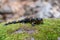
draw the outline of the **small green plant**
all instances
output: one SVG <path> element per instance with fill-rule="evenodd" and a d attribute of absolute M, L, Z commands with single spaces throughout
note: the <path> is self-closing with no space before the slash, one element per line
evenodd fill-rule
<path fill-rule="evenodd" d="M 13 24 L 6 26 L 4 26 L 4 23 L 0 23 L 0 40 L 32 40 L 27 38 L 32 37 L 35 39 L 33 40 L 58 40 L 58 37 L 60 37 L 60 19 L 44 19 L 44 24 L 37 25 L 33 26 L 30 24 L 29 23 L 25 24 L 17 23 L 19 24 Z M 15 33 L 15 32 L 20 30 L 19 29 L 22 29 L 22 33 L 17 33 L 19 32 Z M 31 33 L 31 34 L 27 31 L 32 31 L 30 30 L 34 30 L 34 33 Z"/>

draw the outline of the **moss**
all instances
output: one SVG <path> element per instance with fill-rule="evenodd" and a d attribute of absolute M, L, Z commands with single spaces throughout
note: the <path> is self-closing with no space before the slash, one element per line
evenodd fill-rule
<path fill-rule="evenodd" d="M 24 40 L 29 37 L 32 37 L 36 40 L 57 40 L 58 37 L 60 37 L 60 19 L 44 19 L 44 24 L 41 24 L 33 26 L 30 24 L 29 23 L 25 24 L 17 23 L 19 24 L 13 24 L 6 26 L 4 26 L 4 23 L 1 23 L 0 26 L 0 40 Z M 23 29 L 23 33 L 13 33 L 19 29 Z M 30 33 L 26 32 L 30 30 L 34 30 L 36 31 L 32 34 L 28 34 Z"/>

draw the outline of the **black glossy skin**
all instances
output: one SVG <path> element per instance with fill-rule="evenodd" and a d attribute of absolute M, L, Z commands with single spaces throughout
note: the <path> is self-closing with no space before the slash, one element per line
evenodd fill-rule
<path fill-rule="evenodd" d="M 43 24 L 43 19 L 41 18 L 26 18 L 23 20 L 18 20 L 17 22 L 15 21 L 9 22 L 4 25 L 6 25 L 19 23 L 28 23 L 32 24 L 32 26 L 36 25 Z"/>

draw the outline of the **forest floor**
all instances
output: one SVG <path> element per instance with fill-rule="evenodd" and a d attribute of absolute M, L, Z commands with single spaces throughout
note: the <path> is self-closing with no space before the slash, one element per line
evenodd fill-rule
<path fill-rule="evenodd" d="M 60 36 L 60 19 L 44 19 L 44 24 L 37 25 L 33 26 L 30 24 L 29 23 L 25 24 L 20 23 L 8 25 L 6 26 L 4 26 L 4 23 L 0 23 L 0 40 L 58 40 L 58 39 Z"/>

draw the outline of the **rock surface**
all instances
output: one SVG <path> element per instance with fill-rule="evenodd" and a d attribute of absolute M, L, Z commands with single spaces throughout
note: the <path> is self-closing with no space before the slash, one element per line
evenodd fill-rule
<path fill-rule="evenodd" d="M 18 18 L 22 16 L 25 16 L 23 15 L 28 13 L 30 15 L 35 15 L 35 17 L 46 18 L 60 18 L 60 0 L 35 0 L 37 1 L 33 0 L 35 1 L 31 0 L 24 0 L 26 1 L 22 0 L 24 1 L 18 0 L 0 0 L 0 12 L 5 12 L 3 13 L 8 12 L 13 12 L 14 15 L 13 15 L 12 19 L 16 20 Z M 27 16 L 28 16 L 28 15 L 27 14 Z"/>

